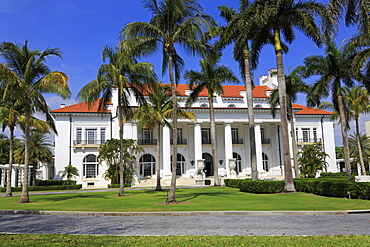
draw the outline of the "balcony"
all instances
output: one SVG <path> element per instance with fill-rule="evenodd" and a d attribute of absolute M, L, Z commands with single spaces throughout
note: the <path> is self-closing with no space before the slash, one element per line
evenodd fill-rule
<path fill-rule="evenodd" d="M 138 139 L 138 144 L 141 145 L 156 145 L 157 143 L 157 139 Z"/>
<path fill-rule="evenodd" d="M 187 145 L 187 139 L 178 139 L 177 142 L 178 145 Z M 170 139 L 170 144 L 173 145 L 173 139 Z"/>
<path fill-rule="evenodd" d="M 270 144 L 270 139 L 263 139 L 261 140 L 262 144 Z"/>
<path fill-rule="evenodd" d="M 80 146 L 98 146 L 105 143 L 107 141 L 105 140 L 74 140 L 73 142 L 73 146 L 77 147 Z"/>
<path fill-rule="evenodd" d="M 321 138 L 298 138 L 297 140 L 297 144 L 300 145 L 311 145 L 318 142 L 322 142 Z"/>
<path fill-rule="evenodd" d="M 232 144 L 243 144 L 243 139 L 232 139 Z"/>

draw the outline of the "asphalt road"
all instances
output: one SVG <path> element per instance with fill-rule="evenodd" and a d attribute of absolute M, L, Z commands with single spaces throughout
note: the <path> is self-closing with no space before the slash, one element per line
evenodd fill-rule
<path fill-rule="evenodd" d="M 103 235 L 206 235 L 340 235 L 370 235 L 370 213 L 363 213 L 361 214 L 335 215 L 233 215 L 226 216 L 222 215 L 172 216 L 113 216 L 91 215 L 41 215 L 19 214 L 0 214 L 0 233 L 24 233 L 29 234 L 33 233 L 52 234 L 80 234 Z"/>

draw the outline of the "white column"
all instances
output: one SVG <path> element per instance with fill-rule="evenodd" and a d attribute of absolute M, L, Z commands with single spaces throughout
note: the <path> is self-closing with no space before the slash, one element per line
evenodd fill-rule
<path fill-rule="evenodd" d="M 162 154 L 161 156 L 163 164 L 162 169 L 163 176 L 162 177 L 164 180 L 166 175 L 170 176 L 171 174 L 171 164 L 170 160 L 171 154 L 170 135 L 170 131 L 169 127 L 165 126 L 164 126 L 162 130 L 162 135 L 163 139 L 162 140 Z"/>
<path fill-rule="evenodd" d="M 225 127 L 224 125 L 225 131 L 225 156 L 224 163 L 228 176 L 229 178 L 230 176 L 229 160 L 233 158 L 232 138 L 231 127 L 231 123 L 225 123 Z"/>
<path fill-rule="evenodd" d="M 262 146 L 261 131 L 260 124 L 255 124 L 255 136 L 256 148 L 256 152 L 257 170 L 259 174 L 262 170 L 263 172 L 262 152 Z"/>
<path fill-rule="evenodd" d="M 195 161 L 198 160 L 202 159 L 202 146 L 201 129 L 201 123 L 195 123 L 194 126 L 194 155 Z"/>
<path fill-rule="evenodd" d="M 132 139 L 137 140 L 138 140 L 138 132 L 137 123 L 132 123 Z"/>

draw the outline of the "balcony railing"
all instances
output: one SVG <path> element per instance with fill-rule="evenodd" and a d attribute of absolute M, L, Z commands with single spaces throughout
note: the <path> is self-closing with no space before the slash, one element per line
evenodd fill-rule
<path fill-rule="evenodd" d="M 321 138 L 298 138 L 297 141 L 297 143 L 306 144 L 310 144 L 314 143 L 321 142 Z"/>
<path fill-rule="evenodd" d="M 178 145 L 187 145 L 187 139 L 178 139 L 177 142 Z M 170 139 L 170 143 L 172 146 L 173 143 L 173 139 Z"/>
<path fill-rule="evenodd" d="M 139 139 L 138 142 L 139 145 L 156 145 L 157 143 L 157 139 Z"/>
<path fill-rule="evenodd" d="M 243 144 L 243 139 L 232 139 L 232 144 Z"/>
<path fill-rule="evenodd" d="M 75 146 L 78 145 L 84 146 L 85 145 L 100 145 L 105 143 L 107 141 L 105 140 L 74 140 L 73 143 Z"/>
<path fill-rule="evenodd" d="M 270 144 L 270 139 L 263 139 L 261 140 L 262 144 Z"/>

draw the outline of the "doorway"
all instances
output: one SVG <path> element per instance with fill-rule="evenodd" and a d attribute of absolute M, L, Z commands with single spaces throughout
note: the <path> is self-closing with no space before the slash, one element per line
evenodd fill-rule
<path fill-rule="evenodd" d="M 208 176 L 212 176 L 214 175 L 213 160 L 211 155 L 207 153 L 203 153 L 202 155 L 202 159 L 206 160 L 204 161 L 205 169 L 204 167 L 205 173 L 205 175 Z"/>

